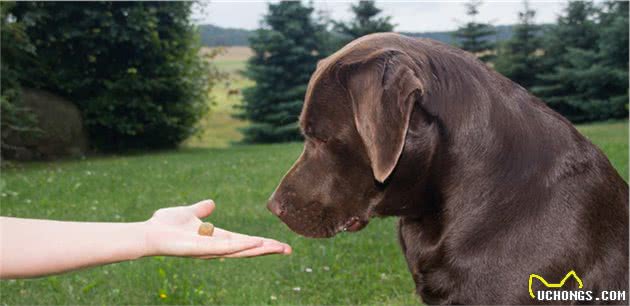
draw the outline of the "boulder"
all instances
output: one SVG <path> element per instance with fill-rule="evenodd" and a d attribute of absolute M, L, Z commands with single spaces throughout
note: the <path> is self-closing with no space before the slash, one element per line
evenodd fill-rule
<path fill-rule="evenodd" d="M 24 88 L 21 95 L 22 105 L 29 108 L 35 115 L 37 119 L 37 128 L 41 131 L 35 134 L 11 133 L 6 137 L 5 142 L 8 146 L 4 148 L 2 154 L 4 158 L 23 160 L 30 160 L 43 159 L 47 160 L 65 157 L 83 156 L 88 151 L 88 140 L 87 133 L 84 128 L 81 114 L 78 108 L 70 101 L 46 91 Z"/>

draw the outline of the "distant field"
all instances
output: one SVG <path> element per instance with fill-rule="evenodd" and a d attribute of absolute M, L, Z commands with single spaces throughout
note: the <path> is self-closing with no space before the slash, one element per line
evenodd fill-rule
<path fill-rule="evenodd" d="M 235 46 L 231 47 L 218 47 L 226 50 L 226 52 L 220 55 L 216 58 L 218 61 L 231 60 L 245 61 L 246 60 L 253 55 L 253 51 L 251 48 L 242 46 Z"/>
<path fill-rule="evenodd" d="M 192 137 L 183 143 L 185 147 L 216 147 L 214 148 L 226 147 L 242 139 L 242 135 L 239 130 L 247 125 L 247 122 L 233 117 L 238 111 L 234 108 L 242 103 L 242 89 L 253 85 L 253 82 L 241 75 L 241 71 L 245 70 L 245 65 L 247 60 L 253 53 L 249 47 L 225 47 L 223 52 L 215 58 L 213 62 L 220 71 L 224 72 L 228 75 L 228 79 L 221 82 L 214 88 L 211 94 L 214 98 L 215 105 L 211 105 L 211 110 L 209 114 L 200 121 L 199 125 L 202 131 L 201 133 Z M 231 90 L 233 94 L 228 94 Z"/>
<path fill-rule="evenodd" d="M 245 69 L 245 64 L 248 59 L 253 55 L 253 51 L 248 47 L 242 47 L 237 46 L 233 47 L 217 47 L 225 51 L 219 55 L 215 59 L 215 63 L 219 69 L 229 73 L 237 72 L 237 71 Z M 211 50 L 211 48 L 203 47 L 202 52 L 206 50 Z"/>

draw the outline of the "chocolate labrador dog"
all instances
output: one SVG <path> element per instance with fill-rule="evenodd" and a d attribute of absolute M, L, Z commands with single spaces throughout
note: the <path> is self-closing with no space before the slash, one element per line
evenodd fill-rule
<path fill-rule="evenodd" d="M 399 239 L 418 293 L 426 304 L 526 304 L 546 302 L 532 297 L 528 291 L 528 278 L 534 273 L 550 283 L 557 283 L 573 270 L 583 284 L 571 278 L 560 290 L 591 291 L 592 301 L 582 297 L 578 301 L 552 300 L 552 303 L 600 303 L 594 299 L 604 290 L 628 290 L 628 187 L 601 151 L 583 136 L 566 120 L 524 89 L 486 66 L 469 53 L 429 39 L 417 39 L 389 33 L 369 35 L 354 41 L 319 63 L 310 80 L 300 121 L 305 140 L 304 152 L 285 176 L 269 201 L 268 208 L 294 231 L 307 237 L 330 237 L 342 231 L 359 231 L 375 216 L 399 216 Z M 548 290 L 536 279 L 532 291 Z"/>

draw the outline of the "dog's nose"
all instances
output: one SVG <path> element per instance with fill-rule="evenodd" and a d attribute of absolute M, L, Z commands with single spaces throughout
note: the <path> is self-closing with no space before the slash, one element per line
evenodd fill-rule
<path fill-rule="evenodd" d="M 269 201 L 267 205 L 268 210 L 269 210 L 275 215 L 279 217 L 283 215 L 284 213 L 284 209 L 282 206 L 281 202 L 275 199 L 275 197 L 272 197 Z"/>

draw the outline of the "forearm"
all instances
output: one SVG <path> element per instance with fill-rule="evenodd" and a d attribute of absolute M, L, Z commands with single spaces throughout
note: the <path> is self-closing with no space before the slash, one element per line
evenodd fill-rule
<path fill-rule="evenodd" d="M 11 278 L 30 277 L 57 273 L 92 266 L 135 259 L 145 255 L 145 223 L 106 223 L 72 222 L 12 218 L 0 217 L 0 278 Z"/>

